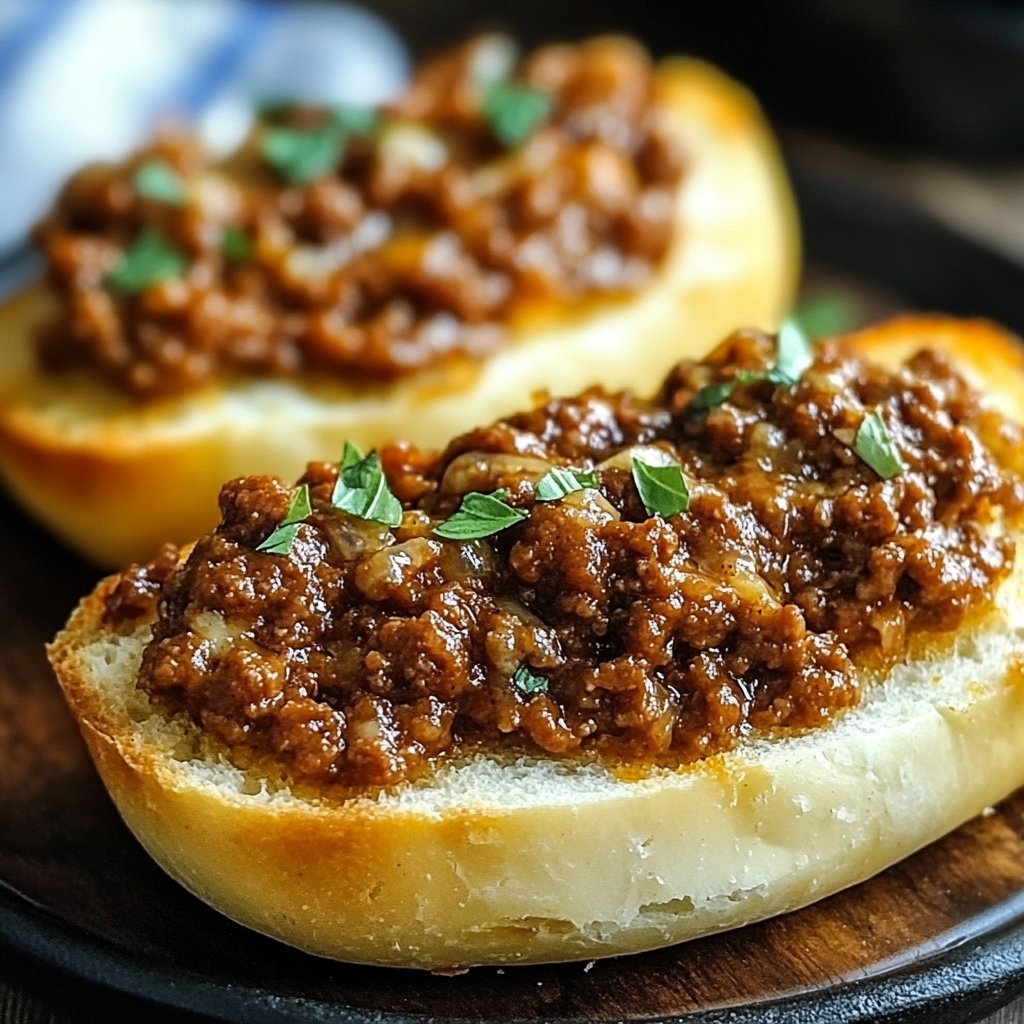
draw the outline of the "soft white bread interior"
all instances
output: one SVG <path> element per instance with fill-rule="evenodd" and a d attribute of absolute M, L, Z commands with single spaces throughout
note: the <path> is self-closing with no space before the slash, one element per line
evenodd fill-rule
<path fill-rule="evenodd" d="M 214 525 L 217 491 L 224 480 L 257 471 L 295 478 L 309 459 L 336 459 L 345 437 L 366 448 L 396 437 L 413 437 L 423 446 L 440 445 L 459 432 L 526 406 L 534 392 L 573 393 L 594 382 L 651 391 L 676 358 L 700 354 L 739 322 L 774 328 L 792 300 L 799 255 L 794 209 L 774 144 L 755 102 L 742 88 L 704 63 L 670 59 L 656 73 L 657 91 L 689 159 L 676 196 L 676 231 L 669 253 L 652 283 L 640 294 L 526 318 L 512 326 L 506 345 L 483 362 L 417 375 L 389 385 L 352 385 L 324 379 L 250 380 L 144 405 L 87 376 L 46 376 L 35 369 L 31 332 L 51 311 L 54 298 L 43 285 L 34 285 L 0 310 L 0 475 L 18 499 L 72 547 L 103 566 L 149 558 L 163 540 L 186 541 Z"/>
<path fill-rule="evenodd" d="M 125 821 L 160 864 L 190 890 L 240 923 L 317 954 L 368 963 L 444 968 L 484 963 L 554 961 L 644 950 L 732 927 L 796 908 L 863 880 L 951 830 L 1024 783 L 1024 571 L 1019 559 L 992 606 L 955 637 L 894 667 L 883 682 L 867 686 L 863 702 L 827 727 L 748 741 L 731 752 L 681 768 L 638 771 L 543 758 L 477 757 L 376 795 L 342 801 L 298 795 L 232 766 L 184 722 L 167 720 L 134 686 L 148 625 L 124 637 L 102 627 L 103 585 L 83 602 L 51 649 L 51 658 L 95 761 Z M 1005 410 L 1024 422 L 1024 358 L 1012 339 L 986 323 L 921 318 L 900 320 L 856 336 L 853 344 L 891 364 L 926 346 L 940 347 Z"/>

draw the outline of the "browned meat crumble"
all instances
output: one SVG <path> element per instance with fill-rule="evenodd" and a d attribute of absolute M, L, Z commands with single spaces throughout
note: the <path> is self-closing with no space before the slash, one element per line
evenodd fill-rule
<path fill-rule="evenodd" d="M 502 38 L 482 37 L 423 65 L 399 100 L 374 114 L 373 123 L 347 128 L 336 158 L 316 173 L 285 171 L 266 156 L 269 139 L 290 148 L 293 171 L 297 146 L 316 162 L 316 132 L 331 131 L 333 111 L 306 107 L 271 111 L 239 154 L 217 164 L 195 138 L 165 137 L 122 164 L 88 166 L 72 178 L 36 232 L 61 308 L 37 335 L 42 364 L 52 372 L 85 366 L 139 398 L 182 393 L 229 374 L 288 375 L 309 371 L 357 379 L 396 377 L 450 358 L 480 358 L 498 345 L 516 311 L 641 289 L 665 256 L 674 230 L 675 196 L 685 159 L 657 101 L 651 65 L 644 51 L 619 38 L 543 48 L 517 62 Z M 521 141 L 502 142 L 488 98 L 486 75 L 500 73 L 514 91 L 524 88 L 544 105 L 537 124 Z M 111 273 L 145 231 L 156 231 L 183 267 L 140 287 L 111 287 Z M 138 183 L 140 170 L 155 161 L 179 180 L 182 196 L 153 195 Z"/>
<path fill-rule="evenodd" d="M 702 362 L 681 362 L 652 401 L 594 389 L 465 434 L 440 454 L 395 445 L 380 452 L 388 479 L 405 510 L 395 530 L 330 508 L 337 467 L 314 462 L 306 472 L 315 510 L 286 556 L 255 551 L 286 514 L 291 488 L 267 476 L 236 479 L 221 491 L 222 522 L 166 580 L 162 562 L 125 577 L 109 603 L 109 616 L 122 621 L 155 604 L 154 579 L 162 588 L 154 637 L 145 654 L 140 684 L 153 698 L 235 750 L 269 756 L 294 780 L 359 787 L 391 784 L 456 750 L 517 747 L 558 756 L 589 753 L 622 762 L 691 761 L 725 749 L 752 730 L 817 727 L 857 700 L 868 670 L 904 656 L 911 638 L 951 631 L 986 603 L 1013 563 L 1013 542 L 999 529 L 1024 509 L 1020 429 L 982 405 L 942 356 L 925 350 L 894 373 L 867 364 L 834 342 L 819 346 L 815 362 L 792 388 L 748 380 L 706 415 L 696 415 L 691 402 L 701 387 L 770 365 L 773 340 L 757 332 L 738 332 Z M 529 518 L 490 537 L 460 543 L 435 536 L 431 528 L 452 513 L 465 493 L 503 488 Z M 655 446 L 679 460 L 690 487 L 689 508 L 667 519 L 645 511 L 629 468 L 638 446 Z M 882 411 L 904 471 L 883 481 L 848 445 L 868 410 Z M 535 481 L 553 465 L 596 470 L 599 485 L 556 501 L 534 501 Z M 513 680 L 521 665 L 545 681 L 546 692 L 525 692 Z"/>

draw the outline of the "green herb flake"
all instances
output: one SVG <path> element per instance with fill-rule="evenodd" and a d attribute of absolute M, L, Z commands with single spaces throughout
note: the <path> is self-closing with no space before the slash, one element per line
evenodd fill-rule
<path fill-rule="evenodd" d="M 812 364 L 814 360 L 813 348 L 805 333 L 795 320 L 789 318 L 780 326 L 777 339 L 776 363 L 767 376 L 772 382 L 785 386 L 794 386 L 802 375 Z"/>
<path fill-rule="evenodd" d="M 377 130 L 380 121 L 379 114 L 374 108 L 349 104 L 336 104 L 328 109 L 329 120 L 324 124 L 309 128 L 298 128 L 279 125 L 266 127 L 263 133 L 261 151 L 264 158 L 289 184 L 302 185 L 334 170 L 342 160 L 347 139 L 352 136 L 370 136 Z M 279 103 L 267 111 L 269 117 L 293 109 L 292 105 Z"/>
<path fill-rule="evenodd" d="M 806 337 L 795 324 L 787 321 L 780 330 L 778 339 L 776 364 L 768 371 L 740 371 L 730 380 L 712 383 L 701 388 L 690 402 L 689 412 L 694 415 L 702 415 L 721 405 L 730 398 L 736 387 L 742 384 L 768 382 L 776 386 L 792 387 L 813 362 L 813 350 Z"/>
<path fill-rule="evenodd" d="M 654 465 L 645 462 L 634 456 L 632 460 L 632 475 L 640 497 L 649 516 L 659 515 L 668 518 L 685 511 L 688 506 L 689 493 L 681 468 L 678 464 Z"/>
<path fill-rule="evenodd" d="M 155 158 L 146 161 L 139 166 L 133 178 L 133 187 L 137 194 L 145 198 L 173 205 L 181 205 L 184 201 L 186 194 L 185 182 L 177 171 L 164 160 Z"/>
<path fill-rule="evenodd" d="M 335 169 L 339 163 L 343 153 L 346 134 L 339 126 L 332 122 L 318 127 L 307 129 L 283 127 L 270 127 L 264 130 L 261 147 L 262 156 L 286 181 L 293 185 L 305 184 Z"/>
<path fill-rule="evenodd" d="M 334 105 L 330 108 L 331 122 L 347 135 L 364 136 L 370 136 L 374 134 L 380 125 L 380 117 L 378 111 L 372 107 L 340 103 Z"/>
<path fill-rule="evenodd" d="M 512 677 L 513 686 L 521 693 L 525 695 L 531 695 L 548 692 L 548 681 L 546 677 L 533 672 L 526 663 L 522 663 L 517 668 Z"/>
<path fill-rule="evenodd" d="M 185 254 L 154 227 L 146 227 L 123 253 L 117 263 L 104 279 L 107 288 L 113 292 L 126 295 L 137 294 L 156 282 L 182 277 L 188 266 L 188 260 Z"/>
<path fill-rule="evenodd" d="M 347 439 L 344 444 L 341 465 L 341 471 L 347 470 L 357 465 L 364 459 L 364 455 L 358 446 Z"/>
<path fill-rule="evenodd" d="M 286 555 L 290 553 L 301 524 L 312 512 L 308 485 L 304 484 L 296 490 L 291 499 L 286 515 L 275 529 L 256 549 L 264 553 Z"/>
<path fill-rule="evenodd" d="M 503 81 L 493 81 L 483 86 L 481 109 L 496 140 L 508 149 L 515 148 L 527 140 L 543 121 L 549 117 L 552 109 L 552 98 L 549 93 L 522 83 Z"/>
<path fill-rule="evenodd" d="M 363 519 L 394 527 L 400 525 L 403 515 L 401 504 L 391 491 L 377 454 L 373 452 L 364 457 L 355 445 L 346 440 L 336 485 L 332 494 L 332 507 Z"/>
<path fill-rule="evenodd" d="M 858 303 L 848 295 L 840 291 L 831 289 L 822 290 L 808 295 L 799 302 L 790 316 L 804 331 L 810 337 L 816 338 L 843 333 L 856 327 L 862 320 L 862 312 Z"/>
<path fill-rule="evenodd" d="M 243 229 L 237 226 L 226 226 L 221 237 L 221 254 L 228 263 L 240 263 L 248 261 L 252 254 L 252 245 L 249 237 Z"/>
<path fill-rule="evenodd" d="M 689 412 L 695 415 L 704 414 L 721 405 L 729 398 L 739 381 L 735 379 L 713 383 L 705 386 L 696 393 L 689 406 Z"/>
<path fill-rule="evenodd" d="M 434 528 L 433 533 L 446 539 L 463 540 L 483 538 L 497 533 L 520 522 L 528 517 L 527 511 L 509 506 L 504 499 L 508 498 L 508 490 L 501 489 L 489 494 L 471 492 L 465 495 L 459 508 L 448 520 Z"/>
<path fill-rule="evenodd" d="M 587 488 L 594 488 L 598 486 L 597 475 L 592 471 L 573 470 L 554 466 L 538 480 L 535 486 L 535 500 L 540 501 L 553 501 L 558 500 L 572 493 L 581 491 Z"/>
<path fill-rule="evenodd" d="M 881 479 L 888 480 L 901 474 L 905 468 L 882 417 L 876 410 L 866 415 L 857 430 L 853 440 L 853 450 Z"/>

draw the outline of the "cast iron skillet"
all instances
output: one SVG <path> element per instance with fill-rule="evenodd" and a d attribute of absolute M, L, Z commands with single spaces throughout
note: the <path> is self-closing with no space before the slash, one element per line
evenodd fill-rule
<path fill-rule="evenodd" d="M 0 498 L 0 530 L 7 539 L 0 589 L 0 934 L 3 960 L 72 1005 L 75 1020 L 88 1008 L 100 1019 L 186 1020 L 193 1014 L 252 1024 L 318 1021 L 393 1024 L 439 1018 L 496 1023 L 516 1020 L 569 1022 L 639 1019 L 706 1024 L 882 1022 L 966 1022 L 991 1011 L 1024 989 L 1024 792 L 878 878 L 802 911 L 731 933 L 652 953 L 585 964 L 474 970 L 460 977 L 339 965 L 301 954 L 233 925 L 165 878 L 124 828 L 102 790 L 43 659 L 42 645 L 97 576 Z M 882 309 L 938 310 L 964 315 L 987 315 L 1024 334 L 1024 270 L 906 205 L 858 185 L 799 167 L 795 173 L 809 265 Z M 10 288 L 34 268 L 24 252 L 0 268 L 0 287 Z"/>

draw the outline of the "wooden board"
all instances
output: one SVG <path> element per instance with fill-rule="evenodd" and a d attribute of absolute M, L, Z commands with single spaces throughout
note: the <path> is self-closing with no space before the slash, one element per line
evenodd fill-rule
<path fill-rule="evenodd" d="M 93 587 L 97 573 L 68 554 L 7 503 L 0 501 L 5 557 L 0 580 L 0 866 L 0 937 L 12 948 L 75 975 L 171 1007 L 247 1022 L 407 1020 L 420 1015 L 481 1021 L 680 1019 L 689 1022 L 818 1021 L 963 1021 L 975 1019 L 1024 988 L 1024 792 L 876 879 L 802 911 L 738 931 L 658 952 L 591 963 L 472 971 L 457 977 L 333 964 L 307 956 L 243 930 L 194 899 L 160 873 L 122 825 L 98 781 L 44 659 L 43 643 L 59 628 L 76 599 Z M 811 248 L 872 293 L 881 279 L 910 306 L 981 312 L 987 307 L 1020 331 L 1024 322 L 1024 273 L 914 213 L 844 185 L 803 177 L 801 182 Z M 887 267 L 884 277 L 870 273 L 877 246 L 855 234 L 866 227 L 886 234 L 886 260 L 897 252 L 911 277 Z M 915 263 L 941 260 L 945 275 L 923 282 Z"/>

